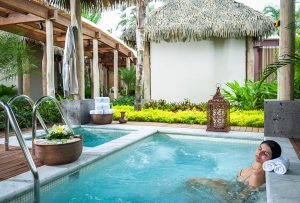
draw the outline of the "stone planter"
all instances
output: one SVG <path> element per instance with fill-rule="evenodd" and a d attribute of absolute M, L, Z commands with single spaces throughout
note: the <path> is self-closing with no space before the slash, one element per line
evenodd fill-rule
<path fill-rule="evenodd" d="M 102 125 L 107 124 L 111 124 L 113 119 L 113 114 L 91 114 L 91 123 L 96 124 Z"/>
<path fill-rule="evenodd" d="M 48 165 L 58 165 L 70 163 L 75 161 L 78 159 L 82 152 L 83 147 L 82 140 L 83 140 L 82 136 L 74 136 L 74 138 L 70 139 L 65 142 L 51 141 L 44 139 L 37 139 L 34 141 L 35 147 L 35 153 L 37 157 L 43 164 Z"/>

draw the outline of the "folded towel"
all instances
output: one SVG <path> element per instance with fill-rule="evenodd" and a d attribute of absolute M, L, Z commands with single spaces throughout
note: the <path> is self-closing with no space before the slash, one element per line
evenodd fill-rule
<path fill-rule="evenodd" d="M 103 110 L 90 110 L 90 114 L 103 114 Z"/>
<path fill-rule="evenodd" d="M 107 114 L 113 114 L 114 113 L 114 109 L 106 109 L 102 111 L 104 112 L 102 113 Z"/>
<path fill-rule="evenodd" d="M 274 159 L 276 165 L 274 169 L 274 172 L 278 174 L 281 174 L 282 175 L 286 173 L 290 165 L 289 159 L 285 157 L 282 156 L 276 159 Z"/>
<path fill-rule="evenodd" d="M 282 175 L 286 173 L 289 167 L 290 163 L 288 158 L 281 156 L 281 157 L 264 162 L 263 166 L 263 170 L 266 171 L 273 171 L 273 169 L 275 173 L 280 174 Z"/>
<path fill-rule="evenodd" d="M 276 165 L 274 161 L 273 160 L 269 160 L 263 163 L 263 170 L 265 171 L 269 171 L 267 172 L 272 171 L 273 171 Z"/>
<path fill-rule="evenodd" d="M 95 99 L 95 103 L 110 103 L 110 98 L 108 97 L 96 97 Z"/>
<path fill-rule="evenodd" d="M 95 103 L 95 110 L 106 110 L 110 109 L 110 104 L 108 103 Z"/>

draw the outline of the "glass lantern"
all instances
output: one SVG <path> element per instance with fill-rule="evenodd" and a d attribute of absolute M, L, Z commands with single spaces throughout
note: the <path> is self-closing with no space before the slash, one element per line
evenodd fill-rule
<path fill-rule="evenodd" d="M 207 108 L 206 107 L 207 113 L 207 131 L 215 131 L 228 132 L 230 129 L 229 123 L 230 121 L 230 103 L 226 100 L 225 100 L 220 91 L 220 84 L 218 84 L 217 87 L 216 93 L 213 97 L 213 99 L 208 101 Z"/>

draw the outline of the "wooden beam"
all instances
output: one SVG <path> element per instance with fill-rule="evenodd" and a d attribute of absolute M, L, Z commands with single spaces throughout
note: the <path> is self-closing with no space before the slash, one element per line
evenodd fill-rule
<path fill-rule="evenodd" d="M 38 17 L 31 14 L 23 15 L 24 14 L 14 13 L 10 13 L 7 18 L 0 18 L 0 25 L 16 24 L 28 22 L 34 22 L 43 20 L 43 18 Z"/>
<path fill-rule="evenodd" d="M 0 11 L 0 16 L 4 18 L 7 18 L 9 15 L 9 13 L 2 11 Z"/>
<path fill-rule="evenodd" d="M 44 6 L 33 2 L 34 1 L 14 0 L 0 0 L 0 7 L 2 7 L 15 11 L 19 13 L 26 14 L 30 13 L 37 16 L 45 19 L 48 18 L 48 8 Z"/>
<path fill-rule="evenodd" d="M 27 37 L 35 40 L 44 42 L 46 41 L 46 37 L 45 34 L 43 34 L 36 32 L 32 29 L 24 28 L 25 27 L 20 27 L 17 25 L 7 25 L 3 26 L 0 26 L 0 30 L 2 30 L 19 35 Z"/>
<path fill-rule="evenodd" d="M 65 34 L 63 34 L 63 35 L 55 37 L 55 41 L 59 42 L 64 41 L 65 41 Z M 88 36 L 84 35 L 83 36 L 83 40 L 91 40 L 92 38 Z"/>

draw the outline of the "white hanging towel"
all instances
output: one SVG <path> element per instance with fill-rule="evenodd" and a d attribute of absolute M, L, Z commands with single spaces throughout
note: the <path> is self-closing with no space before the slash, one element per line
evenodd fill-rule
<path fill-rule="evenodd" d="M 62 76 L 63 84 L 64 96 L 68 96 L 74 94 L 78 94 L 78 82 L 77 78 L 76 61 L 76 52 L 74 36 L 73 30 L 73 26 L 68 26 L 67 32 L 66 35 L 64 53 L 63 57 Z"/>

